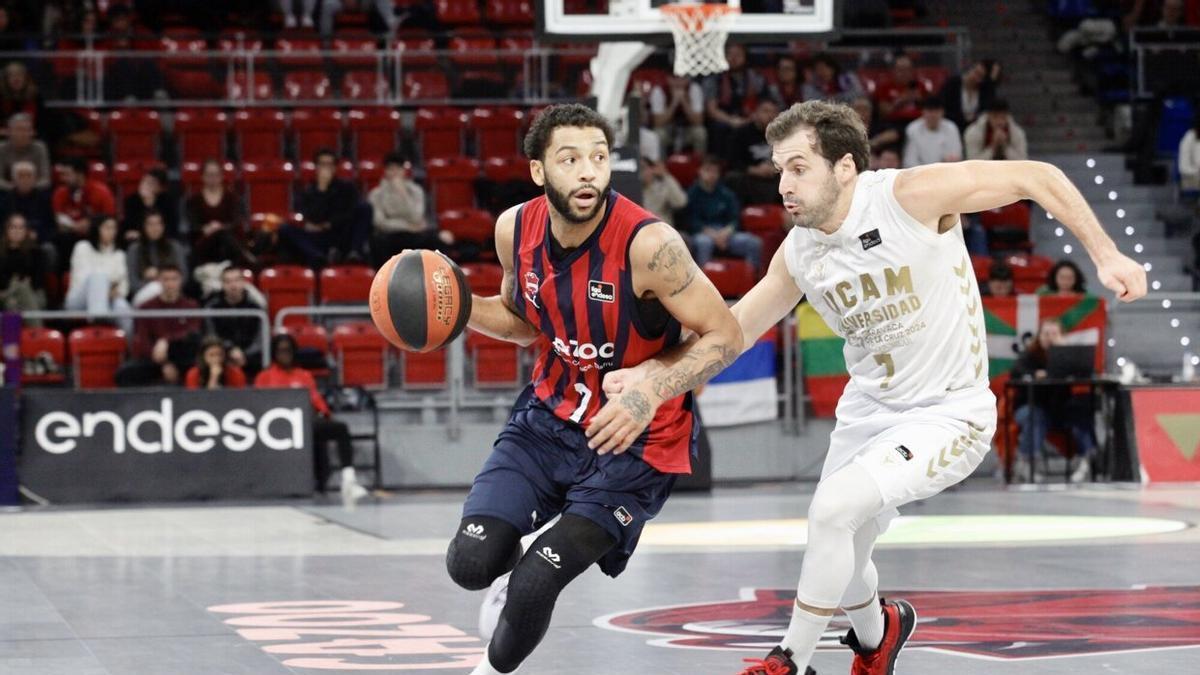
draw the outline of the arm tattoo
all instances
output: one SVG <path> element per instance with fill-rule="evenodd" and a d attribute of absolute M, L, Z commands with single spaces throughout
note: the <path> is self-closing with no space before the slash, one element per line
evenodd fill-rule
<path fill-rule="evenodd" d="M 632 390 L 621 396 L 621 403 L 630 413 L 634 419 L 640 423 L 645 423 L 650 421 L 651 417 L 651 406 L 647 398 L 642 392 L 636 390 Z"/>
<path fill-rule="evenodd" d="M 674 296 L 684 291 L 692 282 L 696 276 L 697 267 L 681 241 L 673 240 L 665 243 L 656 251 L 648 265 L 649 271 L 659 273 L 664 281 L 672 288 L 669 295 Z"/>
<path fill-rule="evenodd" d="M 653 380 L 654 392 L 664 401 L 693 390 L 705 383 L 733 362 L 739 356 L 738 352 L 724 345 L 715 345 L 700 353 L 689 352 L 673 367 L 664 371 Z"/>

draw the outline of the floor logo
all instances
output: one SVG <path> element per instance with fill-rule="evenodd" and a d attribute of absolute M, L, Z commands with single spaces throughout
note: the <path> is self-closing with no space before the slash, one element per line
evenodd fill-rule
<path fill-rule="evenodd" d="M 894 591 L 890 594 L 910 600 L 917 609 L 920 622 L 908 646 L 985 659 L 1014 660 L 1200 646 L 1200 585 L 1116 590 L 972 591 Z M 746 589 L 741 600 L 654 608 L 621 613 L 596 619 L 596 626 L 658 637 L 649 643 L 669 647 L 761 652 L 774 647 L 787 628 L 795 598 L 795 590 Z M 837 616 L 820 648 L 845 649 L 835 641 L 850 628 L 843 616 Z"/>

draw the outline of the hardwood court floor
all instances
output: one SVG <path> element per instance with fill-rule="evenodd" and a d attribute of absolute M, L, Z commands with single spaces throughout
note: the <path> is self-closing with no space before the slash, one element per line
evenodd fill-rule
<path fill-rule="evenodd" d="M 0 675 L 159 675 L 392 672 L 399 673 L 468 673 L 484 644 L 474 636 L 480 594 L 458 590 L 444 573 L 442 553 L 458 521 L 461 492 L 399 495 L 346 513 L 337 505 L 289 504 L 50 510 L 0 514 Z M 970 486 L 907 509 L 875 554 L 885 594 L 903 595 L 915 603 L 922 621 L 897 670 L 904 674 L 1190 673 L 1200 655 L 1200 515 L 1200 491 L 1193 488 L 1012 491 Z M 810 483 L 718 490 L 710 495 L 676 495 L 650 530 L 624 576 L 614 581 L 591 569 L 564 593 L 546 641 L 519 672 L 523 675 L 730 674 L 740 671 L 742 657 L 763 655 L 785 627 L 800 563 Z M 813 663 L 822 675 L 848 672 L 849 653 L 836 645 L 838 620 Z"/>

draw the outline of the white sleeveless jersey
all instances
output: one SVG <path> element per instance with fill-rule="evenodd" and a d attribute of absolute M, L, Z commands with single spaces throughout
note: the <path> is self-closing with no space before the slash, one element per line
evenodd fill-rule
<path fill-rule="evenodd" d="M 988 365 L 984 312 L 960 224 L 940 235 L 933 232 L 904 211 L 894 197 L 893 186 L 898 170 L 867 171 L 859 175 L 848 217 L 832 236 L 813 229 L 794 227 L 783 244 L 789 273 L 828 326 L 845 339 L 844 358 L 852 380 L 847 389 L 894 409 L 940 406 L 959 400 L 975 412 L 963 414 L 967 418 L 995 416 L 994 398 L 988 388 Z"/>

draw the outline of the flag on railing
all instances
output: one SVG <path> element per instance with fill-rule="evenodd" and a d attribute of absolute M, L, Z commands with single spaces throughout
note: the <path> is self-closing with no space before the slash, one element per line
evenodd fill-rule
<path fill-rule="evenodd" d="M 849 379 L 844 361 L 843 350 L 844 340 L 833 332 L 809 303 L 803 301 L 796 310 L 797 325 L 805 392 L 810 398 L 814 415 L 821 417 L 830 417 L 834 415 L 837 401 Z"/>
<path fill-rule="evenodd" d="M 711 380 L 703 389 L 698 397 L 703 421 L 705 425 L 714 427 L 735 425 L 776 419 L 778 415 L 776 376 L 776 333 L 773 329 L 764 335 L 732 364 Z"/>

